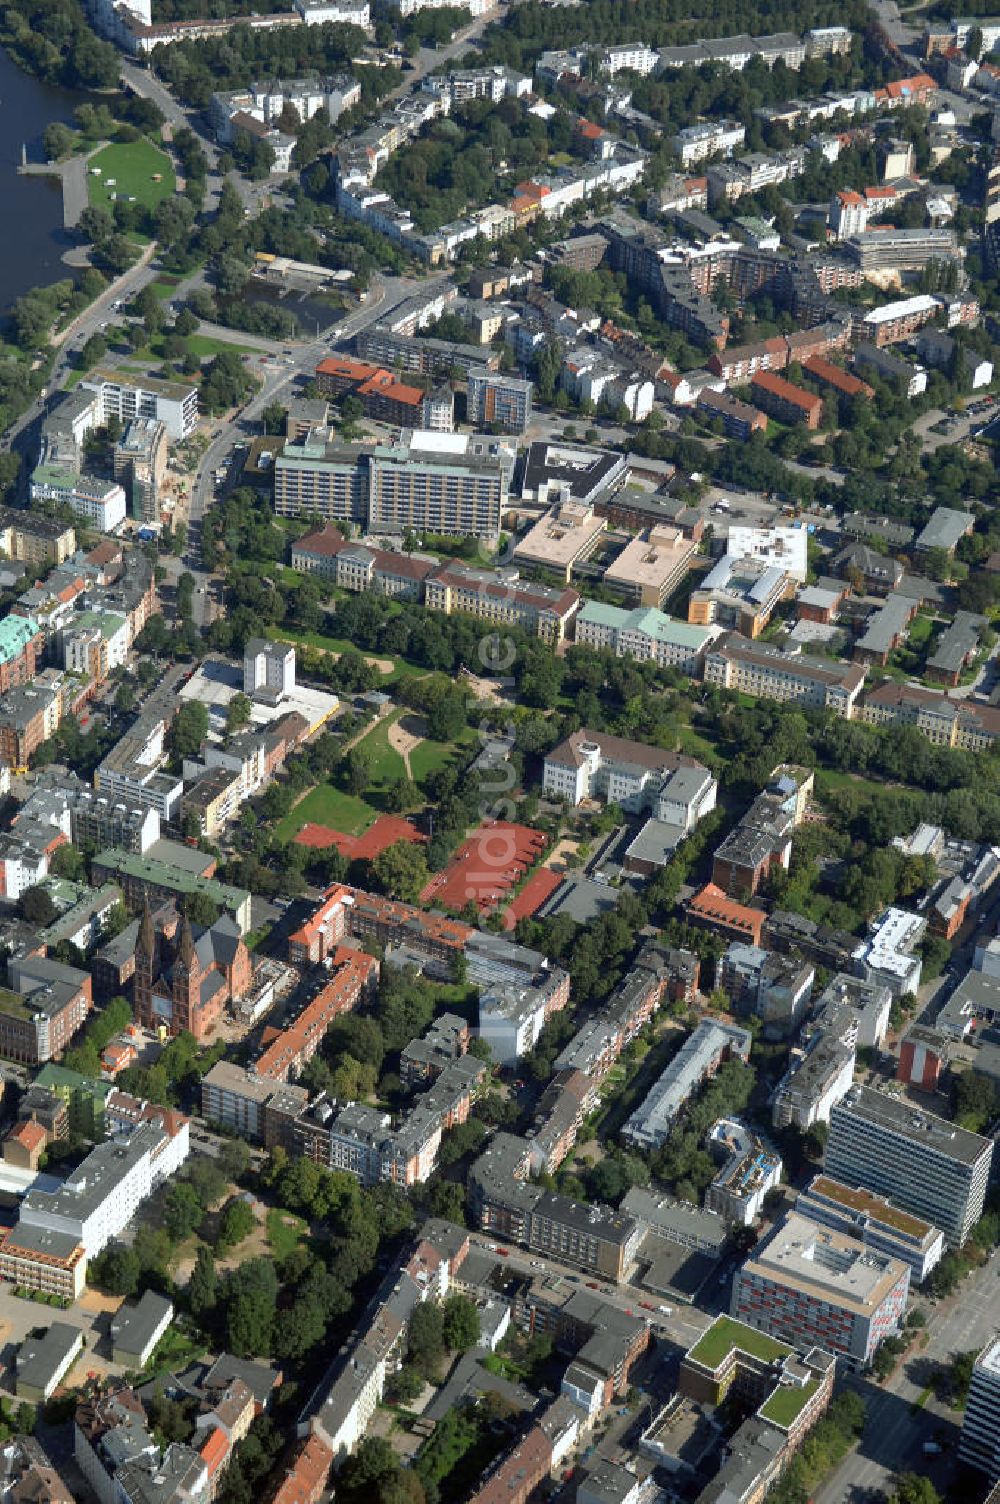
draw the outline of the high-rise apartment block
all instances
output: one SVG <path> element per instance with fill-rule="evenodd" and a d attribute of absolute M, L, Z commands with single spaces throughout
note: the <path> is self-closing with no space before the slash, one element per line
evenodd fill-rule
<path fill-rule="evenodd" d="M 406 428 L 394 445 L 350 446 L 328 443 L 321 431 L 313 431 L 300 443 L 286 445 L 274 468 L 274 505 L 278 516 L 317 516 L 328 521 L 354 521 L 373 534 L 423 532 L 496 538 L 507 497 L 514 460 L 514 449 L 497 438 Z"/>
<path fill-rule="evenodd" d="M 974 1362 L 959 1446 L 959 1460 L 967 1466 L 986 1474 L 991 1486 L 1000 1481 L 1000 1335 L 995 1334 Z"/>
<path fill-rule="evenodd" d="M 165 475 L 167 459 L 167 431 L 164 422 L 152 417 L 137 417 L 131 421 L 113 449 L 114 478 L 124 486 L 128 503 L 129 515 L 145 522 L 159 522 L 159 497 Z"/>
<path fill-rule="evenodd" d="M 961 1245 L 982 1214 L 993 1153 L 993 1142 L 885 1092 L 857 1085 L 832 1111 L 824 1164 L 825 1172 L 850 1186 L 862 1186 L 892 1200 L 898 1207 L 940 1228 L 952 1245 Z"/>
<path fill-rule="evenodd" d="M 513 463 L 513 451 L 498 442 L 478 436 L 413 431 L 403 433 L 398 444 L 377 447 L 371 455 L 369 477 L 368 529 L 375 534 L 418 532 L 459 533 L 494 539 L 499 534 L 500 518 L 506 502 Z"/>
<path fill-rule="evenodd" d="M 251 637 L 246 643 L 244 653 L 244 692 L 250 696 L 257 696 L 276 701 L 289 694 L 295 688 L 295 650 L 290 644 Z"/>
<path fill-rule="evenodd" d="M 469 371 L 467 391 L 467 419 L 470 424 L 488 431 L 495 429 L 517 434 L 525 433 L 531 416 L 533 387 L 532 382 L 483 369 Z"/>

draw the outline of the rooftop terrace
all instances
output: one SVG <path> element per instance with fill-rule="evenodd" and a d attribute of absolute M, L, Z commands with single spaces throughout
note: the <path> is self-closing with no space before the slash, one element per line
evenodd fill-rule
<path fill-rule="evenodd" d="M 730 1317 L 721 1315 L 687 1353 L 687 1357 L 692 1361 L 699 1363 L 715 1371 L 733 1349 L 739 1349 L 764 1362 L 773 1362 L 788 1356 L 792 1350 L 789 1346 Z"/>

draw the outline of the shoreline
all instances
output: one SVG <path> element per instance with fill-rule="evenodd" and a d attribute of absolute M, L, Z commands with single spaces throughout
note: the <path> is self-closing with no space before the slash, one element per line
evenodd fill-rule
<path fill-rule="evenodd" d="M 16 168 L 17 176 L 38 177 L 60 181 L 63 206 L 63 229 L 67 231 L 75 229 L 89 201 L 87 189 L 87 156 L 74 156 L 61 163 L 54 162 L 38 163 L 21 163 Z M 62 260 L 73 253 L 72 249 L 63 255 Z"/>

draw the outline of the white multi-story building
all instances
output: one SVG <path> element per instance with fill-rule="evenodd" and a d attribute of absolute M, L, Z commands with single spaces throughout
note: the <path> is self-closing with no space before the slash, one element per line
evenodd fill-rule
<path fill-rule="evenodd" d="M 703 1020 L 689 1037 L 622 1128 L 621 1135 L 628 1143 L 641 1150 L 655 1149 L 664 1142 L 677 1115 L 696 1089 L 729 1059 L 749 1060 L 751 1034 L 740 1027 L 711 1020 Z"/>
<path fill-rule="evenodd" d="M 602 733 L 582 729 L 574 733 L 546 755 L 543 776 L 544 793 L 578 806 L 584 799 L 602 799 L 632 813 L 654 810 L 656 818 L 678 825 L 687 833 L 716 806 L 717 783 L 708 770 L 689 757 Z"/>
<path fill-rule="evenodd" d="M 99 1143 L 56 1191 L 29 1190 L 21 1205 L 19 1226 L 37 1228 L 74 1237 L 91 1259 L 125 1228 L 157 1185 L 177 1171 L 189 1152 L 189 1129 L 187 1120 L 173 1114 L 169 1129 L 153 1121 L 140 1123 L 131 1134 Z"/>
<path fill-rule="evenodd" d="M 598 55 L 598 68 L 601 73 L 612 76 L 621 71 L 634 72 L 645 76 L 655 71 L 659 60 L 657 51 L 641 41 L 614 45 L 603 48 Z"/>
<path fill-rule="evenodd" d="M 320 113 L 332 123 L 359 102 L 361 97 L 360 84 L 349 75 L 330 78 L 308 78 L 252 84 L 245 90 L 213 94 L 210 107 L 210 118 L 220 141 L 231 142 L 242 124 L 245 128 L 247 118 L 269 127 L 274 127 L 287 109 L 293 111 L 300 121 L 309 121 Z M 367 27 L 368 4 L 366 0 L 362 9 Z"/>
<path fill-rule="evenodd" d="M 804 528 L 778 527 L 731 526 L 728 531 L 726 547 L 727 555 L 740 559 L 753 559 L 781 569 L 799 584 L 804 584 L 808 573 L 807 534 Z"/>
<path fill-rule="evenodd" d="M 874 922 L 865 940 L 854 951 L 853 958 L 863 977 L 888 987 L 895 998 L 917 993 L 921 978 L 921 958 L 914 953 L 927 928 L 927 921 L 920 915 L 897 908 L 890 908 Z"/>
<path fill-rule="evenodd" d="M 404 18 L 428 8 L 435 9 L 442 8 L 453 3 L 453 0 L 400 0 L 400 13 Z M 496 5 L 496 0 L 459 0 L 459 8 L 468 9 L 471 17 L 476 18 L 489 12 Z"/>
<path fill-rule="evenodd" d="M 52 500 L 65 505 L 106 533 L 116 532 L 126 519 L 126 496 L 123 487 L 115 482 L 46 465 L 39 465 L 31 476 L 31 495 L 33 500 Z"/>
<path fill-rule="evenodd" d="M 974 1362 L 964 1415 L 959 1450 L 959 1460 L 967 1466 L 985 1474 L 991 1486 L 1000 1481 L 1000 1337 L 995 1333 Z"/>
<path fill-rule="evenodd" d="M 371 25 L 369 0 L 294 0 L 294 7 L 305 25 L 333 24 L 357 26 L 368 31 Z"/>
<path fill-rule="evenodd" d="M 864 195 L 852 190 L 842 190 L 835 193 L 831 199 L 829 211 L 829 227 L 836 239 L 842 239 L 863 234 L 867 231 L 870 209 L 870 205 Z"/>
<path fill-rule="evenodd" d="M 153 808 L 164 822 L 173 819 L 179 810 L 183 787 L 181 779 L 162 770 L 166 761 L 165 740 L 165 723 L 161 720 L 140 721 L 123 736 L 96 770 L 94 780 L 95 788 L 110 801 Z"/>
<path fill-rule="evenodd" d="M 731 155 L 735 149 L 744 145 L 746 136 L 745 127 L 732 121 L 719 120 L 692 125 L 684 128 L 673 137 L 673 144 L 683 166 L 687 167 L 718 154 Z"/>
<path fill-rule="evenodd" d="M 856 1058 L 855 1046 L 843 1043 L 840 1039 L 819 1033 L 806 1053 L 796 1052 L 776 1091 L 773 1104 L 773 1121 L 776 1127 L 794 1126 L 804 1131 L 815 1123 L 826 1123 L 835 1104 L 843 1099 L 852 1088 Z"/>
<path fill-rule="evenodd" d="M 480 994 L 478 1009 L 478 1035 L 490 1047 L 493 1060 L 502 1065 L 513 1065 L 533 1048 L 541 1033 L 546 1019 L 546 993 L 532 986 L 509 982 L 484 989 Z"/>
<path fill-rule="evenodd" d="M 296 667 L 294 647 L 286 643 L 269 641 L 259 638 L 252 638 L 247 641 L 244 652 L 244 690 L 247 695 L 262 694 L 277 700 L 291 693 L 295 686 Z"/>
<path fill-rule="evenodd" d="M 174 381 L 166 381 L 144 375 L 133 375 L 119 369 L 96 367 L 81 381 L 81 387 L 97 393 L 100 406 L 100 422 L 105 425 L 112 416 L 125 424 L 140 416 L 163 422 L 169 437 L 175 440 L 185 439 L 196 427 L 198 419 L 198 387 Z"/>

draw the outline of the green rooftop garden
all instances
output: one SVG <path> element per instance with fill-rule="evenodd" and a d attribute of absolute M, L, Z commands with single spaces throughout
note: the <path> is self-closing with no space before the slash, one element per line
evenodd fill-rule
<path fill-rule="evenodd" d="M 0 1012 L 6 1016 L 24 1020 L 29 1019 L 35 1011 L 27 1006 L 24 996 L 6 988 L 0 987 Z"/>
<path fill-rule="evenodd" d="M 802 1386 L 779 1385 L 757 1412 L 764 1419 L 781 1428 L 787 1428 L 792 1425 L 819 1387 L 819 1379 L 812 1379 Z"/>
<path fill-rule="evenodd" d="M 721 1315 L 689 1351 L 688 1356 L 691 1360 L 702 1364 L 712 1370 L 717 1368 L 732 1349 L 737 1348 L 764 1362 L 776 1361 L 792 1352 L 789 1347 L 773 1338 L 727 1316 Z"/>

